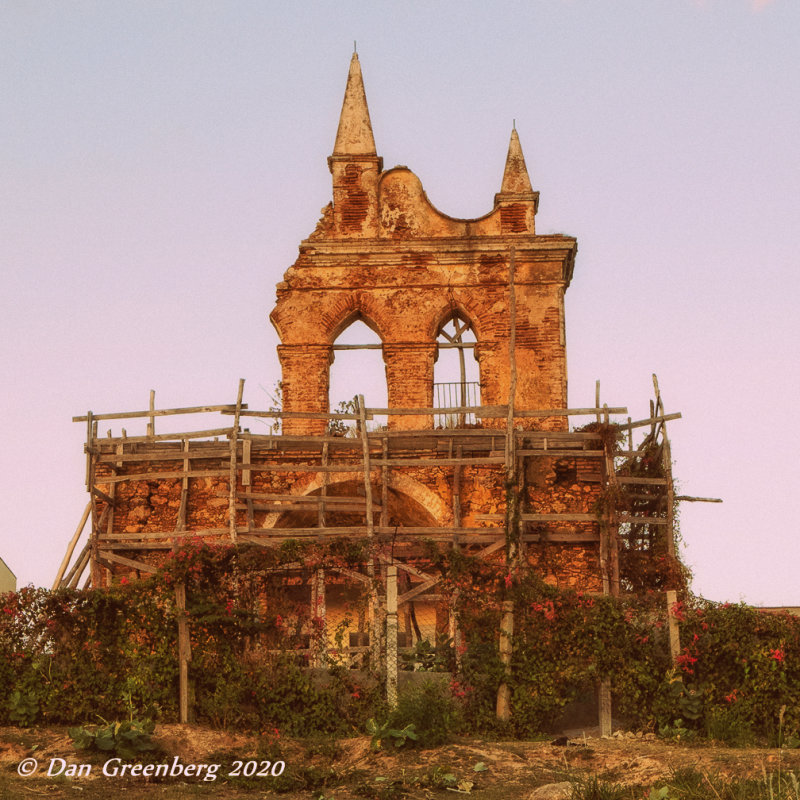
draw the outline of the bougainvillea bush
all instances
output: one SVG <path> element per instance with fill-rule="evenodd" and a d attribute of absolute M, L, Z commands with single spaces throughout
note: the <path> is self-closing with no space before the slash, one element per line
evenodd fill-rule
<path fill-rule="evenodd" d="M 175 628 L 172 608 L 159 602 L 158 596 L 141 587 L 132 588 L 122 585 L 108 591 L 61 590 L 54 592 L 29 587 L 0 597 L 0 683 L 11 688 L 7 702 L 0 704 L 0 720 L 26 725 L 38 721 L 55 724 L 94 720 L 98 717 L 125 718 L 133 705 L 148 715 L 174 715 L 175 699 L 171 690 L 177 679 L 177 663 L 175 657 Z"/>
<path fill-rule="evenodd" d="M 140 582 L 117 577 L 109 590 L 48 590 L 29 588 L 0 597 L 0 701 L 0 724 L 81 724 L 102 719 L 178 719 L 177 586 L 184 586 L 192 658 L 189 664 L 192 705 L 198 721 L 222 727 L 241 727 L 299 735 L 364 731 L 367 720 L 387 717 L 381 694 L 381 664 L 362 663 L 359 671 L 323 644 L 323 619 L 309 601 L 308 588 L 318 568 L 352 599 L 335 640 L 344 649 L 345 622 L 364 617 L 370 586 L 354 574 L 364 571 L 365 554 L 357 543 L 341 540 L 326 547 L 289 541 L 281 549 L 211 544 L 196 540 L 168 555 L 157 574 Z M 443 576 L 437 590 L 443 604 L 455 609 L 460 633 L 454 642 L 438 631 L 453 657 L 436 649 L 436 663 L 451 665 L 452 677 L 441 705 L 465 732 L 503 732 L 526 737 L 547 730 L 572 701 L 591 697 L 601 679 L 611 681 L 615 717 L 666 736 L 706 736 L 735 743 L 800 744 L 800 618 L 766 613 L 741 605 L 714 604 L 687 596 L 672 609 L 679 623 L 682 649 L 673 668 L 669 656 L 665 602 L 660 592 L 619 599 L 556 589 L 530 573 L 510 571 L 500 558 L 495 562 L 431 552 L 414 563 L 419 569 Z M 513 607 L 513 654 L 507 671 L 500 658 L 498 646 L 504 611 Z M 498 687 L 504 681 L 510 689 L 512 717 L 509 726 L 498 726 L 495 711 Z"/>
<path fill-rule="evenodd" d="M 461 672 L 455 682 L 455 690 L 465 702 L 467 717 L 478 730 L 495 726 L 495 705 L 498 685 L 505 679 L 511 689 L 512 729 L 518 735 L 530 735 L 547 729 L 569 703 L 592 694 L 600 680 L 610 679 L 615 693 L 615 713 L 638 725 L 646 724 L 661 681 L 668 667 L 664 626 L 651 602 L 618 601 L 612 598 L 556 589 L 530 574 L 511 574 L 502 566 L 462 560 L 451 581 L 456 600 L 461 635 L 460 654 Z M 501 662 L 497 645 L 504 600 L 513 602 L 514 616 L 512 661 L 507 675 Z"/>
<path fill-rule="evenodd" d="M 744 744 L 754 740 L 765 740 L 772 744 L 800 745 L 800 618 L 785 613 L 775 614 L 739 604 L 716 604 L 694 599 L 687 603 L 679 603 L 673 610 L 680 623 L 682 649 L 678 659 L 678 668 L 670 677 L 673 682 L 679 681 L 699 699 L 700 715 L 686 726 L 717 737 L 734 739 Z M 663 722 L 667 715 L 657 704 Z"/>

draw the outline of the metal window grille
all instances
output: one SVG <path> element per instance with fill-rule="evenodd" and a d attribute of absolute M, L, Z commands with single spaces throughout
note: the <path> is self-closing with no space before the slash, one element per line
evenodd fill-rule
<path fill-rule="evenodd" d="M 476 406 L 480 405 L 480 382 L 455 381 L 451 382 L 434 383 L 434 408 L 446 408 Z M 445 413 L 435 415 L 435 426 L 439 428 L 460 428 L 470 425 L 475 425 L 478 421 L 474 413 Z"/>

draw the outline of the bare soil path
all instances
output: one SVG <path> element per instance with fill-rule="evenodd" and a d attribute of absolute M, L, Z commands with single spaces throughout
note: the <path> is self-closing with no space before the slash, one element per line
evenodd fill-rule
<path fill-rule="evenodd" d="M 455 792 L 480 800 L 527 797 L 538 786 L 595 775 L 605 781 L 630 786 L 633 799 L 642 797 L 642 791 L 683 768 L 728 778 L 757 778 L 780 769 L 800 775 L 800 750 L 740 749 L 705 744 L 699 745 L 634 738 L 575 738 L 562 745 L 549 742 L 464 740 L 431 750 L 385 748 L 374 752 L 367 737 L 309 741 L 279 740 L 268 747 L 256 737 L 193 726 L 164 725 L 155 730 L 161 751 L 148 758 L 114 760 L 114 754 L 91 754 L 75 750 L 65 728 L 0 728 L 0 798 L 11 800 L 43 797 L 106 800 L 111 797 L 160 799 L 212 797 L 241 798 L 282 797 L 286 799 L 331 800 L 454 797 Z M 36 773 L 22 778 L 17 770 L 24 761 L 29 770 L 36 759 Z M 174 775 L 155 774 L 158 765 Z M 269 774 L 281 770 L 280 762 L 286 762 L 281 775 Z M 138 774 L 129 774 L 135 764 L 139 766 Z M 124 775 L 120 774 L 123 764 L 129 764 Z M 145 774 L 149 761 L 154 766 Z"/>

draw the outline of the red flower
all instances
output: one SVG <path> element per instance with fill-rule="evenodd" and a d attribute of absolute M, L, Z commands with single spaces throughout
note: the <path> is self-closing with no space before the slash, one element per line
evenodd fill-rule
<path fill-rule="evenodd" d="M 683 672 L 687 674 L 694 674 L 693 664 L 697 663 L 698 659 L 690 652 L 689 653 L 688 646 L 676 659 L 676 663 L 680 666 Z"/>
<path fill-rule="evenodd" d="M 784 650 L 781 648 L 776 649 L 770 649 L 770 657 L 779 663 L 783 663 L 785 656 Z"/>
<path fill-rule="evenodd" d="M 673 604 L 670 610 L 672 615 L 677 621 L 681 622 L 685 622 L 685 616 L 684 612 L 685 608 L 683 601 L 678 601 Z"/>

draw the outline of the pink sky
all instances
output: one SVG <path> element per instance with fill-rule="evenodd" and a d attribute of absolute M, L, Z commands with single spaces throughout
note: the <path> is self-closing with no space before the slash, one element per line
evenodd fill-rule
<path fill-rule="evenodd" d="M 156 5 L 86 2 L 3 4 L 0 10 L 0 82 L 4 121 L 0 127 L 3 413 L 6 428 L 0 554 L 22 583 L 50 584 L 85 503 L 83 427 L 70 422 L 72 415 L 143 408 L 153 387 L 160 407 L 234 401 L 238 377 L 247 378 L 245 401 L 265 407 L 279 375 L 275 336 L 267 320 L 278 282 L 331 196 L 326 160 L 332 149 L 352 42 L 357 39 L 378 150 L 387 165 L 406 164 L 419 175 L 433 204 L 452 216 L 475 217 L 487 212 L 499 187 L 512 118 L 517 124 L 534 187 L 541 192 L 538 232 L 577 235 L 580 253 L 566 303 L 571 406 L 592 405 L 598 377 L 604 401 L 646 417 L 653 371 L 658 374 L 668 411 L 684 413 L 670 428 L 681 492 L 723 498 L 723 505 L 686 505 L 680 518 L 685 557 L 695 573 L 695 590 L 712 599 L 800 605 L 796 576 L 799 545 L 795 511 L 800 475 L 790 423 L 799 392 L 796 233 L 800 219 L 800 69 L 800 5 L 789 0 L 563 2 L 283 4 L 182 0 Z"/>

